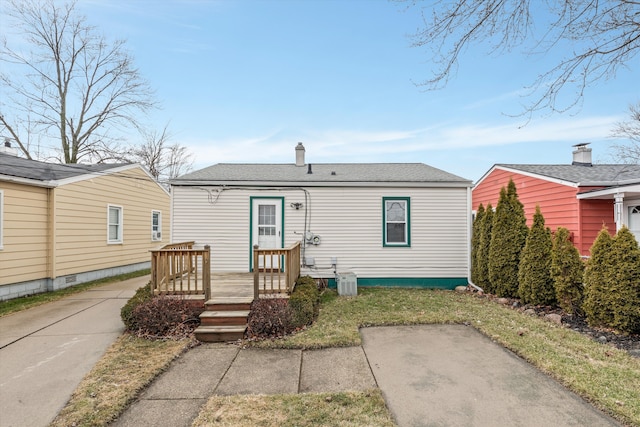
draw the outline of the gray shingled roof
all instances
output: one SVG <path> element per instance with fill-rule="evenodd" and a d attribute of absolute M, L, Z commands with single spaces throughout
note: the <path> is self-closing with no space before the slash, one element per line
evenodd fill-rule
<path fill-rule="evenodd" d="M 275 182 L 286 183 L 362 183 L 390 182 L 405 183 L 426 183 L 430 182 L 471 184 L 471 181 L 422 163 L 389 163 L 353 164 L 345 163 L 327 164 L 320 163 L 311 165 L 312 174 L 307 173 L 309 165 L 299 166 L 292 164 L 218 164 L 175 178 L 171 183 L 177 185 L 182 185 L 192 183 L 250 182 L 263 183 Z"/>
<path fill-rule="evenodd" d="M 3 153 L 0 153 L 0 175 L 8 176 L 45 182 L 56 181 L 88 174 L 103 172 L 114 168 L 123 166 L 126 164 L 59 164 L 49 163 L 26 159 Z"/>
<path fill-rule="evenodd" d="M 497 164 L 496 167 L 503 167 L 552 178 L 585 185 L 592 183 L 615 183 L 633 181 L 640 181 L 640 165 L 634 164 L 594 164 L 590 166 L 580 165 L 547 165 L 505 164 Z"/>

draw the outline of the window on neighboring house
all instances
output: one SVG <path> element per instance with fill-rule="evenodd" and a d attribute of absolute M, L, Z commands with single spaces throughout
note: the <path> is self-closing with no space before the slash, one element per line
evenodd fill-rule
<path fill-rule="evenodd" d="M 161 212 L 153 210 L 152 213 L 151 237 L 153 241 L 162 241 L 162 233 Z"/>
<path fill-rule="evenodd" d="M 410 198 L 406 197 L 398 197 L 394 198 L 388 197 L 383 197 L 383 246 L 410 246 Z"/>
<path fill-rule="evenodd" d="M 108 205 L 108 243 L 122 243 L 123 239 L 123 211 L 122 207 L 118 206 Z"/>
<path fill-rule="evenodd" d="M 0 190 L 0 250 L 3 249 L 3 230 L 4 210 L 4 202 L 3 198 L 4 194 L 2 190 Z"/>

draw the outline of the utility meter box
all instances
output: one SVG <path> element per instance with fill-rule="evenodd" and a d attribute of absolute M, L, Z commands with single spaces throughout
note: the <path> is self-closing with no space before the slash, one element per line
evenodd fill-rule
<path fill-rule="evenodd" d="M 337 282 L 338 294 L 342 296 L 357 296 L 357 277 L 355 273 L 351 272 L 342 272 L 337 274 Z"/>

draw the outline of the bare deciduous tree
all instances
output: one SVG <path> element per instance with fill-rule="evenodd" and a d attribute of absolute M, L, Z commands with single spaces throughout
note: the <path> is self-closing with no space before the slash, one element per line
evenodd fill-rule
<path fill-rule="evenodd" d="M 490 53 L 499 53 L 521 47 L 525 49 L 525 55 L 549 52 L 558 48 L 565 58 L 548 70 L 542 72 L 529 88 L 532 101 L 525 110 L 529 113 L 539 110 L 563 111 L 573 108 L 582 98 L 586 87 L 598 80 L 615 76 L 618 69 L 628 64 L 637 53 L 640 46 L 640 0 L 552 0 L 543 2 L 536 0 L 449 0 L 433 2 L 421 7 L 425 28 L 414 34 L 414 46 L 431 48 L 432 58 L 437 67 L 430 78 L 420 84 L 430 89 L 441 87 L 451 78 L 464 51 L 474 45 L 488 44 Z M 573 93 L 564 97 L 572 89 Z"/>
<path fill-rule="evenodd" d="M 194 162 L 193 155 L 188 151 L 186 147 L 182 146 L 177 143 L 170 144 L 172 136 L 168 130 L 166 125 L 161 132 L 141 130 L 144 142 L 132 149 L 126 159 L 140 163 L 146 167 L 156 180 L 163 182 L 167 181 L 190 171 Z"/>
<path fill-rule="evenodd" d="M 124 128 L 137 127 L 139 114 L 146 112 L 156 106 L 152 90 L 135 67 L 122 39 L 110 43 L 75 10 L 75 1 L 61 6 L 53 0 L 13 0 L 6 9 L 23 38 L 3 37 L 0 53 L 0 59 L 6 65 L 0 74 L 0 79 L 7 92 L 7 99 L 0 100 L 0 136 L 13 139 L 27 158 L 34 156 L 34 145 L 30 142 L 34 133 L 48 139 L 49 148 L 54 150 L 59 160 L 65 163 L 76 163 L 80 161 L 101 161 L 118 151 L 117 133 Z"/>
<path fill-rule="evenodd" d="M 629 143 L 625 144 L 619 143 L 612 146 L 616 160 L 625 163 L 633 163 L 640 164 L 640 102 L 635 105 L 630 105 L 629 108 L 630 116 L 628 120 L 617 124 L 613 131 L 613 135 L 615 136 L 629 139 Z"/>

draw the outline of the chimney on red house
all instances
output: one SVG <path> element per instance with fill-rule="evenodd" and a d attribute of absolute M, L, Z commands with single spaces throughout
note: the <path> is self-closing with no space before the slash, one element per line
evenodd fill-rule
<path fill-rule="evenodd" d="M 573 160 L 572 165 L 588 166 L 592 166 L 592 149 L 588 147 L 589 143 L 581 143 L 573 146 L 576 148 L 573 152 Z"/>

